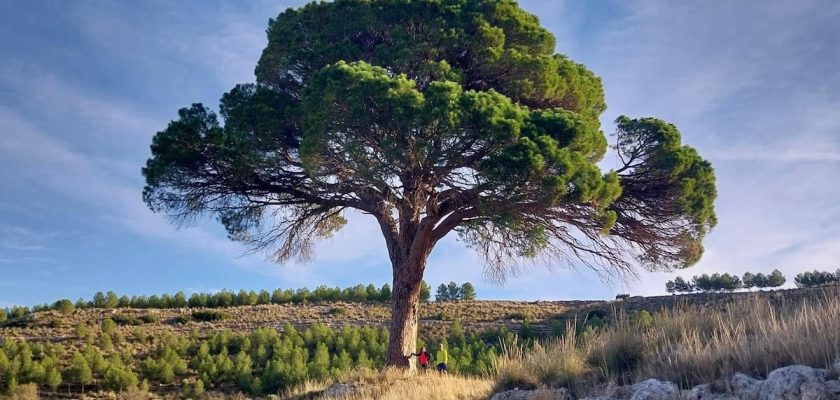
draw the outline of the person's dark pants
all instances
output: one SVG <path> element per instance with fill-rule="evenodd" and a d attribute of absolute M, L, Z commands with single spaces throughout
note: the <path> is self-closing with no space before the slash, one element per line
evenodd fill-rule
<path fill-rule="evenodd" d="M 443 372 L 447 372 L 448 374 L 448 371 L 446 363 L 439 363 L 437 366 L 437 371 L 443 373 Z"/>
<path fill-rule="evenodd" d="M 420 366 L 423 371 L 429 370 L 428 369 L 428 363 L 421 363 Z"/>

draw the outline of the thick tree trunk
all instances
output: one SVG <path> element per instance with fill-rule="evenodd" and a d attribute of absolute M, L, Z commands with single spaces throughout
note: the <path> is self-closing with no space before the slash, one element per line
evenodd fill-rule
<path fill-rule="evenodd" d="M 415 363 L 409 360 L 408 355 L 417 352 L 416 348 L 419 310 L 418 311 L 420 290 L 426 259 L 424 256 L 393 266 L 392 315 L 389 346 L 386 365 L 414 369 Z"/>

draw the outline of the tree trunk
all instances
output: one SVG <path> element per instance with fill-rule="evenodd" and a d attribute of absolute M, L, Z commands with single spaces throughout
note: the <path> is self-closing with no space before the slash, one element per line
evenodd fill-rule
<path fill-rule="evenodd" d="M 416 345 L 417 341 L 419 294 L 426 260 L 425 256 L 421 257 L 415 257 L 411 260 L 393 265 L 392 314 L 392 319 L 390 327 L 390 336 L 387 360 L 387 365 L 403 368 L 414 369 L 415 363 L 410 361 L 407 356 L 417 352 Z"/>

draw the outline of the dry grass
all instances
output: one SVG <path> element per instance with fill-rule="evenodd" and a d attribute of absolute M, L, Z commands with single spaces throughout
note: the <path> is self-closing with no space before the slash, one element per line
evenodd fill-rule
<path fill-rule="evenodd" d="M 721 379 L 729 379 L 737 371 L 760 378 L 776 368 L 797 364 L 829 369 L 840 354 L 840 291 L 826 291 L 810 297 L 791 301 L 755 296 L 745 297 L 737 301 L 715 307 L 691 306 L 657 312 L 651 325 L 634 324 L 619 315 L 617 323 L 576 343 L 574 339 L 555 340 L 524 351 L 521 347 L 507 348 L 495 364 L 497 386 L 502 387 L 566 386 L 581 395 L 580 387 L 596 381 L 601 386 L 611 383 L 626 383 L 652 378 L 674 381 L 684 388 Z"/>
<path fill-rule="evenodd" d="M 16 387 L 14 391 L 7 396 L 0 395 L 0 400 L 39 400 L 39 394 L 38 387 L 33 384 L 24 384 Z"/>
<path fill-rule="evenodd" d="M 231 317 L 224 320 L 207 322 L 192 321 L 181 325 L 172 322 L 178 317 L 200 309 L 81 309 L 66 317 L 55 311 L 40 312 L 33 315 L 32 322 L 25 326 L 2 328 L 3 337 L 26 339 L 51 340 L 71 340 L 75 338 L 74 329 L 78 324 L 87 325 L 95 332 L 102 319 L 115 316 L 137 318 L 145 316 L 152 316 L 161 322 L 140 325 L 151 334 L 164 331 L 180 334 L 189 333 L 194 330 L 204 333 L 216 332 L 227 329 L 238 332 L 248 332 L 260 327 L 280 327 L 287 321 L 299 327 L 319 323 L 334 327 L 349 325 L 362 326 L 366 325 L 385 326 L 390 322 L 390 307 L 387 303 L 329 302 L 317 303 L 244 306 L 210 310 L 221 310 Z M 461 301 L 457 302 L 434 302 L 422 304 L 420 308 L 420 331 L 423 336 L 440 336 L 456 319 L 461 322 L 466 332 L 481 331 L 489 327 L 504 325 L 517 326 L 521 321 L 509 318 L 513 316 L 522 316 L 539 326 L 539 322 L 572 314 L 580 307 L 587 306 L 593 302 L 528 302 L 506 301 Z M 130 326 L 119 326 L 116 330 L 128 336 L 138 327 Z M 340 314 L 334 311 L 341 308 Z"/>
<path fill-rule="evenodd" d="M 840 294 L 827 292 L 810 299 L 776 305 L 757 297 L 730 304 L 719 310 L 697 307 L 681 311 L 664 312 L 657 317 L 652 329 L 645 333 L 644 340 L 650 344 L 650 361 L 641 372 L 645 375 L 661 377 L 686 385 L 701 383 L 731 376 L 735 371 L 761 377 L 779 367 L 797 364 L 829 369 L 840 354 Z"/>
<path fill-rule="evenodd" d="M 586 352 L 584 348 L 578 346 L 575 335 L 568 335 L 563 337 L 549 340 L 543 343 L 536 343 L 527 350 L 516 343 L 510 344 L 503 344 L 502 356 L 494 360 L 493 368 L 497 375 L 497 390 L 506 390 L 515 388 L 526 389 L 533 389 L 543 385 L 555 387 L 570 387 L 575 385 L 581 377 L 587 374 L 590 370 L 586 362 Z M 570 331 L 574 332 L 573 326 Z"/>
<path fill-rule="evenodd" d="M 367 372 L 359 373 L 344 380 L 356 389 L 349 395 L 337 397 L 325 397 L 322 393 L 330 384 L 319 382 L 309 382 L 299 387 L 282 394 L 281 398 L 294 399 L 355 400 L 425 400 L 429 399 L 452 400 L 486 399 L 492 394 L 493 381 L 489 379 L 471 378 L 454 375 L 442 375 L 435 373 L 426 373 L 412 374 L 392 369 L 388 369 L 381 372 Z"/>

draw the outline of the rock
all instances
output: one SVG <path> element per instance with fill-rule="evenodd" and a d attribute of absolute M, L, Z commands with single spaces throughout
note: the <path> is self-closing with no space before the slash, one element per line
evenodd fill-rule
<path fill-rule="evenodd" d="M 826 381 L 825 388 L 825 393 L 827 398 L 834 399 L 840 399 L 840 381 L 836 380 Z"/>
<path fill-rule="evenodd" d="M 764 381 L 750 377 L 750 376 L 740 373 L 736 373 L 731 380 L 732 390 L 735 397 L 742 400 L 758 400 L 761 387 Z"/>
<path fill-rule="evenodd" d="M 758 396 L 759 400 L 774 400 L 795 399 L 807 400 L 828 399 L 826 391 L 826 382 L 828 375 L 827 370 L 817 369 L 800 365 L 796 365 L 777 369 L 771 372 L 761 386 Z"/>
<path fill-rule="evenodd" d="M 335 383 L 324 390 L 321 394 L 320 398 L 341 398 L 350 396 L 356 393 L 357 389 L 353 385 L 345 383 Z"/>
<path fill-rule="evenodd" d="M 632 386 L 632 396 L 628 399 L 633 400 L 672 400 L 678 398 L 680 391 L 675 383 L 653 379 L 648 379 L 648 380 L 638 383 Z"/>
<path fill-rule="evenodd" d="M 714 389 L 711 384 L 704 384 L 695 387 L 691 389 L 688 393 L 686 397 L 689 400 L 742 400 L 737 397 L 724 393 L 720 393 Z"/>
<path fill-rule="evenodd" d="M 566 388 L 551 389 L 543 388 L 544 389 L 528 390 L 522 390 L 514 389 L 494 394 L 491 398 L 491 400 L 571 400 L 571 396 Z"/>

